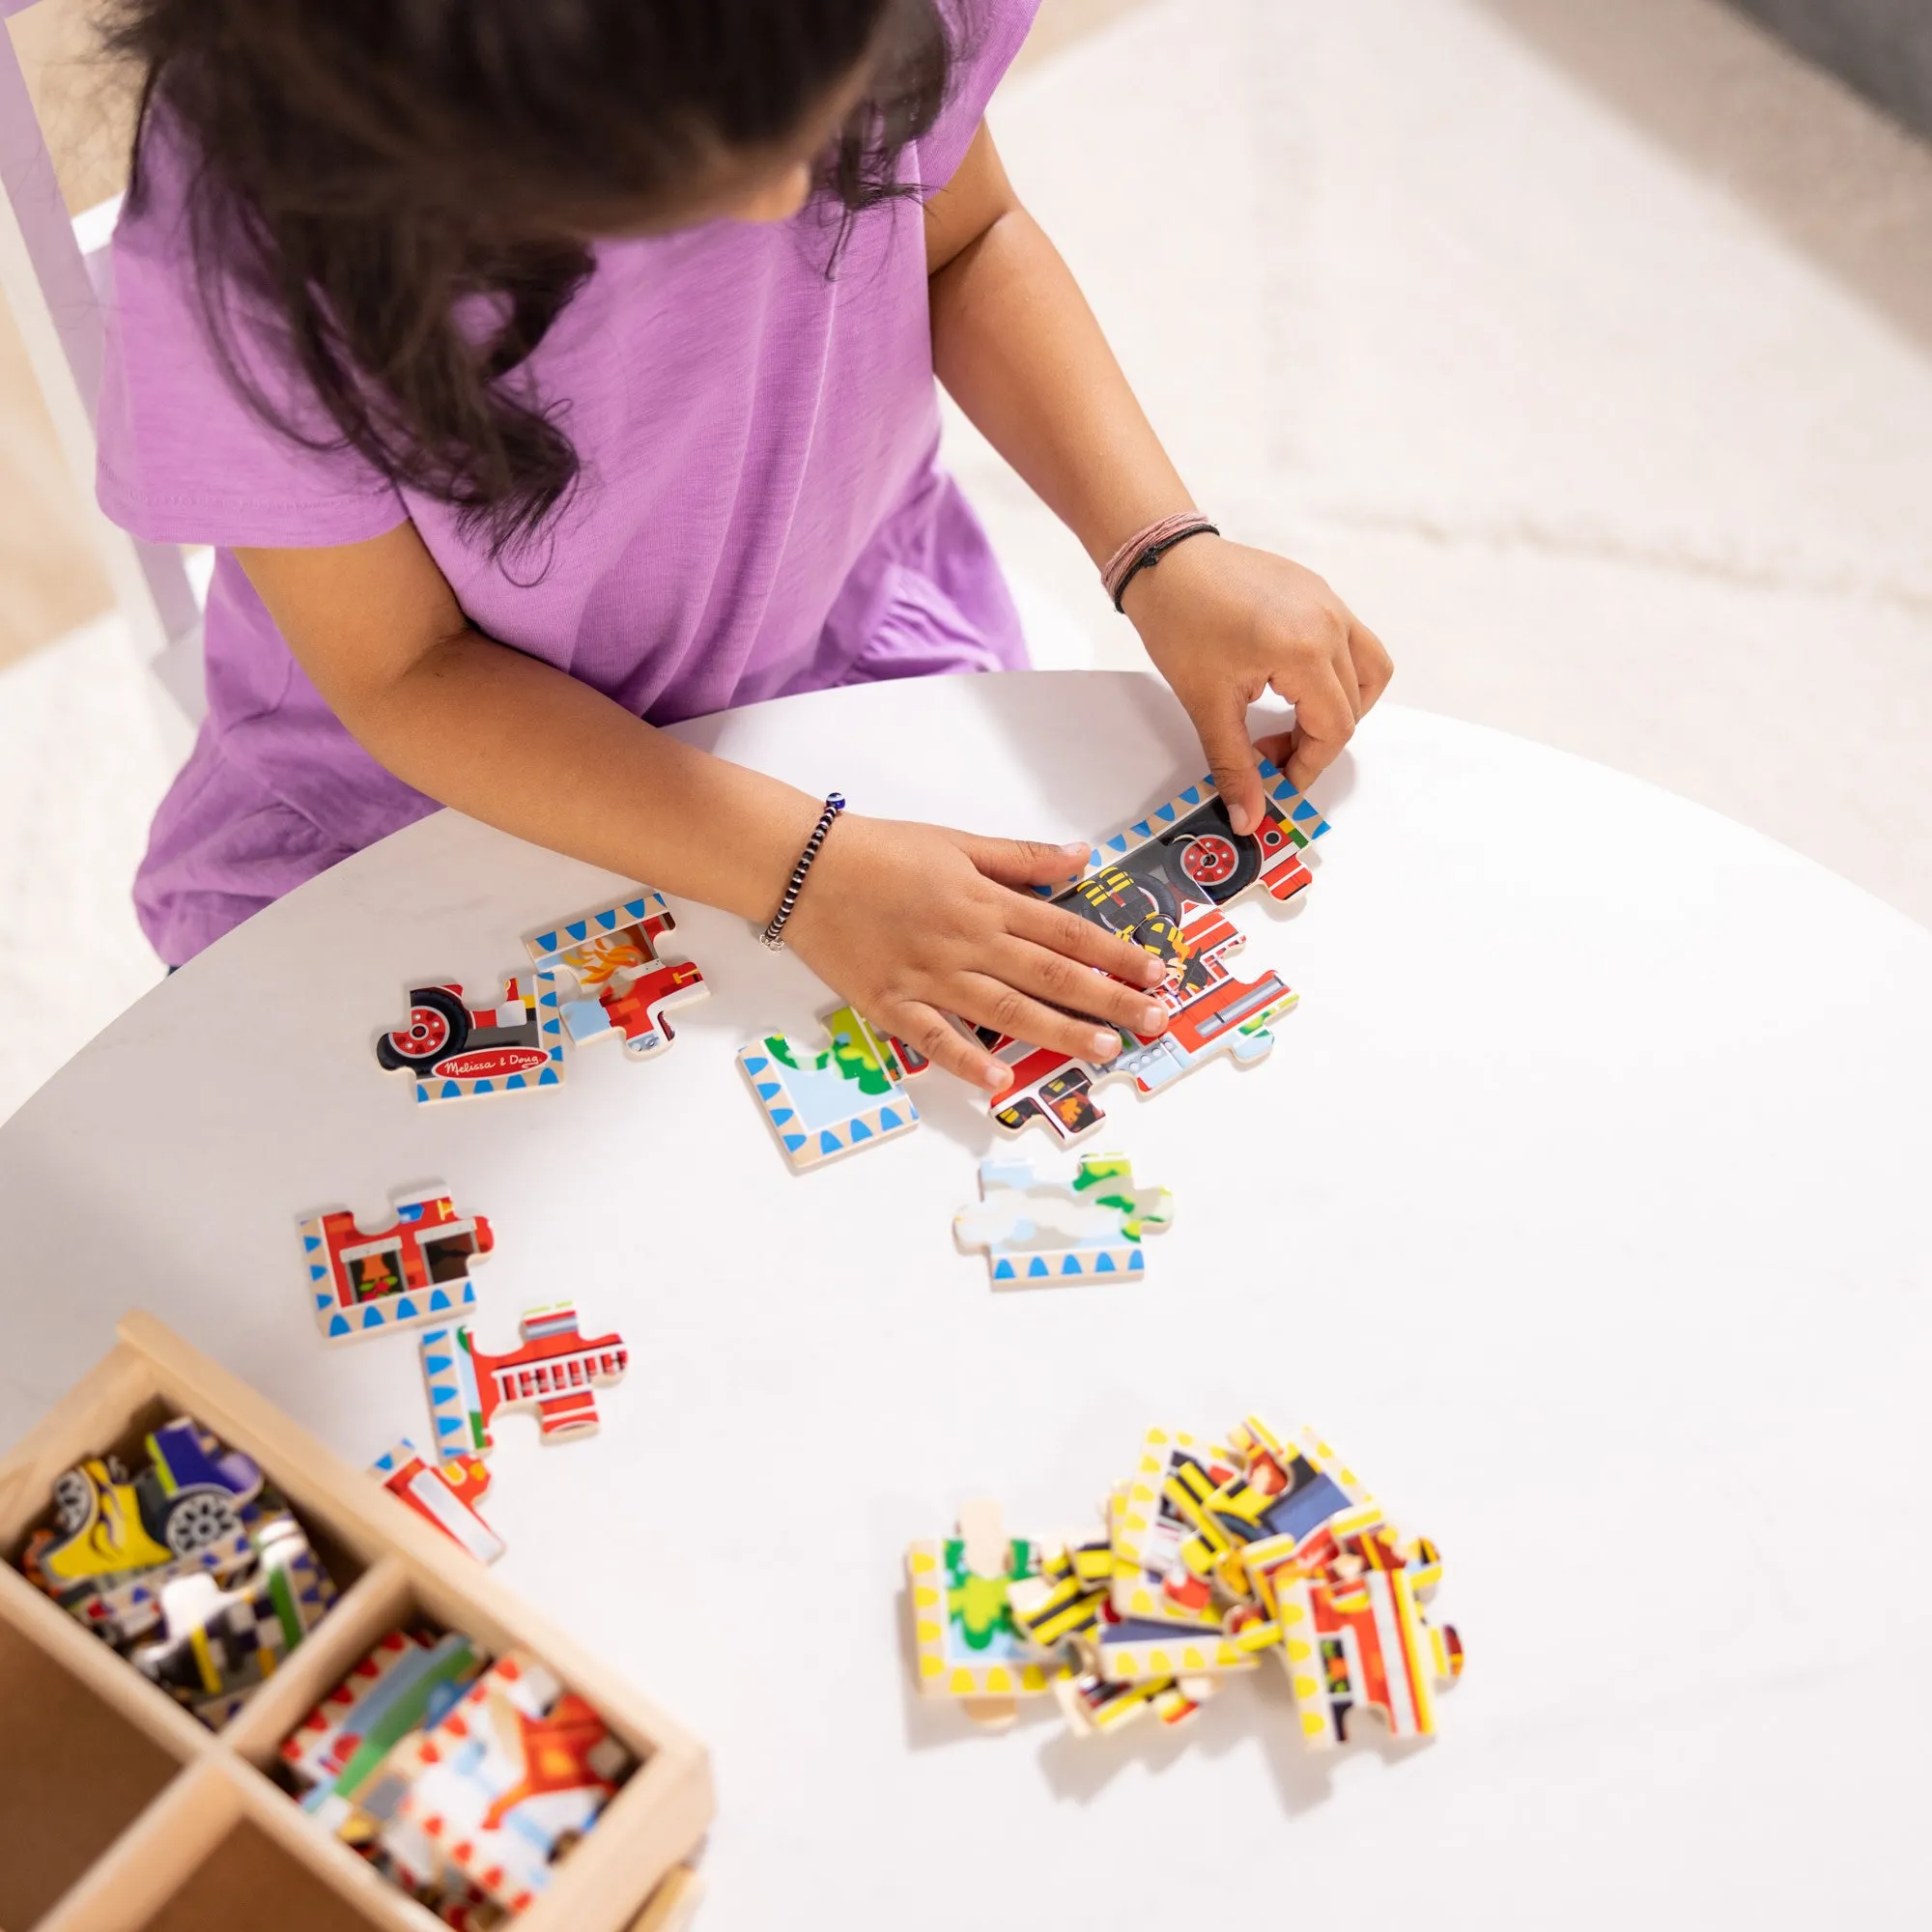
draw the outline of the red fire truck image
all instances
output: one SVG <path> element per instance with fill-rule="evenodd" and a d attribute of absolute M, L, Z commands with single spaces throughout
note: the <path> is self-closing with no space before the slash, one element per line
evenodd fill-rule
<path fill-rule="evenodd" d="M 1013 1082 L 992 1118 L 1010 1132 L 1038 1121 L 1063 1141 L 1078 1140 L 1105 1119 L 1092 1093 L 1097 1081 L 1115 1075 L 1130 1075 L 1143 1094 L 1166 1087 L 1217 1051 L 1245 1064 L 1264 1056 L 1273 1044 L 1267 1024 L 1293 1006 L 1297 997 L 1271 972 L 1253 981 L 1237 980 L 1226 960 L 1244 941 L 1220 908 L 1257 884 L 1284 902 L 1313 883 L 1300 852 L 1327 827 L 1269 766 L 1263 777 L 1271 782 L 1270 809 L 1253 834 L 1236 834 L 1220 796 L 1197 785 L 1111 845 L 1121 853 L 1054 902 L 1151 951 L 1172 969 L 1157 994 L 1171 1014 L 1168 1031 L 1151 1040 L 1123 1035 L 1122 1053 L 1106 1063 L 1085 1062 L 981 1030 L 980 1038 L 1013 1069 Z"/>

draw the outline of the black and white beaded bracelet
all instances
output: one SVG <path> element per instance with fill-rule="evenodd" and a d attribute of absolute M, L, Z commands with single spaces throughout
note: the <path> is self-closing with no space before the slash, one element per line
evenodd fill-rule
<path fill-rule="evenodd" d="M 789 879 L 777 913 L 761 934 L 761 944 L 773 951 L 783 950 L 782 931 L 794 909 L 808 874 L 835 820 L 845 809 L 845 799 L 835 791 L 827 797 L 823 810 Z"/>

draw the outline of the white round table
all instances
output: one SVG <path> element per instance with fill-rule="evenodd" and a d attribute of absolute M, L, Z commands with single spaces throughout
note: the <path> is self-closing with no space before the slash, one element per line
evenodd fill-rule
<path fill-rule="evenodd" d="M 428 1424 L 412 1337 L 325 1349 L 310 1317 L 296 1218 L 441 1179 L 498 1236 L 478 1280 L 480 1342 L 506 1347 L 521 1307 L 574 1295 L 589 1330 L 623 1329 L 634 1360 L 595 1440 L 545 1448 L 523 1420 L 500 1422 L 490 1515 L 510 1545 L 500 1575 L 628 1671 L 714 1747 L 723 1811 L 708 1853 L 707 1932 L 846 1924 L 939 1931 L 1215 1922 L 1594 1927 L 1838 1924 L 1909 1913 L 1929 1794 L 1932 1428 L 1932 935 L 1791 852 L 1703 810 L 1562 753 L 1387 706 L 1316 794 L 1336 827 L 1294 907 L 1243 903 L 1247 966 L 1275 965 L 1303 997 L 1260 1067 L 1211 1065 L 1156 1098 L 1114 1087 L 1101 1139 L 1178 1202 L 1144 1281 L 1002 1293 L 950 1235 L 994 1135 L 962 1087 L 926 1075 L 919 1131 L 802 1177 L 789 1172 L 732 1061 L 740 1043 L 835 1005 L 797 960 L 766 955 L 740 923 L 682 905 L 675 947 L 703 965 L 712 997 L 678 1012 L 672 1049 L 639 1065 L 607 1043 L 579 1052 L 560 1091 L 422 1107 L 370 1055 L 412 982 L 520 971 L 524 931 L 613 895 L 614 880 L 445 812 L 363 852 L 248 923 L 121 1018 L 0 1131 L 0 1226 L 10 1335 L 0 1364 L 0 1438 L 12 1439 L 103 1350 L 124 1309 L 146 1304 L 358 1463 Z M 1189 1728 L 1074 1741 L 1047 1699 L 994 1737 L 912 1690 L 902 1551 L 984 1492 L 1018 1533 L 1084 1523 L 1153 1422 L 1217 1433 L 1248 1411 L 1320 1426 L 1406 1527 L 1435 1537 L 1469 1662 L 1432 1745 L 1307 1751 L 1275 1666 L 1225 1690 Z M 888 684 L 781 701 L 687 726 L 684 735 L 862 809 L 1058 838 L 1110 832 L 1199 773 L 1199 748 L 1164 690 L 1135 676 L 1069 673 Z"/>

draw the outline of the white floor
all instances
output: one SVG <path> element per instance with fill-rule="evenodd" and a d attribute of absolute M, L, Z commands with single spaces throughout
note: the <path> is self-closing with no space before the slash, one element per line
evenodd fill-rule
<path fill-rule="evenodd" d="M 1711 0 L 1158 0 L 1014 80 L 995 113 L 1012 174 L 1074 264 L 1197 492 L 1242 535 L 1291 551 L 1323 571 L 1392 645 L 1401 698 L 1524 732 L 1641 775 L 1756 825 L 1932 922 L 1932 149 L 1915 143 Z M 169 767 L 111 623 L 0 673 L 0 1118 L 158 974 L 127 909 L 127 885 Z M 1134 663 L 1132 633 L 1100 603 L 1084 557 L 958 424 L 952 451 L 1014 572 L 1043 663 Z"/>

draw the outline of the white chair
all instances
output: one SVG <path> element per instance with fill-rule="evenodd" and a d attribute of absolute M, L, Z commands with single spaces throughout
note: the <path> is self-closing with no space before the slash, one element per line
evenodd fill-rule
<path fill-rule="evenodd" d="M 120 205 L 119 195 L 70 220 L 48 149 L 10 36 L 0 27 L 0 290 L 14 317 L 58 436 L 84 497 L 99 554 L 139 658 L 170 700 L 174 736 L 204 714 L 201 606 L 179 548 L 142 544 L 109 522 L 95 505 L 96 412 L 104 354 L 104 301 L 110 298 L 108 244 Z M 36 0 L 0 0 L 0 18 L 25 12 Z"/>

